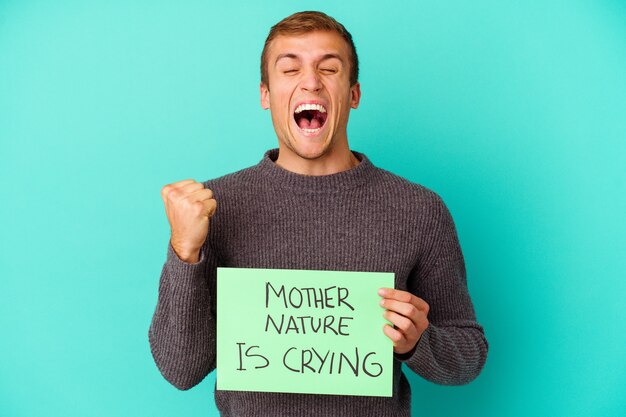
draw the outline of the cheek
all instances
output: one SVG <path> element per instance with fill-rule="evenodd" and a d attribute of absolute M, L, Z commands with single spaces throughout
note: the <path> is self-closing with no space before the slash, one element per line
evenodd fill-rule
<path fill-rule="evenodd" d="M 271 105 L 270 109 L 273 122 L 277 126 L 282 130 L 288 128 L 290 118 L 293 116 L 290 114 L 289 101 L 285 96 L 277 93 L 271 96 Z"/>
<path fill-rule="evenodd" d="M 289 108 L 289 93 L 276 89 L 270 93 L 270 99 L 273 106 L 277 110 L 282 112 Z"/>

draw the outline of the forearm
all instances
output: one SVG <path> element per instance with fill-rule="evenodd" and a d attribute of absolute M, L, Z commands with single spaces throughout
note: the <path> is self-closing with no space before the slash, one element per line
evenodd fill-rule
<path fill-rule="evenodd" d="M 405 362 L 409 368 L 429 381 L 444 385 L 460 385 L 468 383 L 475 379 L 480 373 L 486 361 L 488 349 L 488 344 L 481 326 L 474 321 L 460 321 L 456 323 L 451 323 L 441 326 L 436 326 L 431 323 L 420 339 L 413 354 Z"/>
<path fill-rule="evenodd" d="M 430 307 L 428 314 L 429 326 L 421 336 L 412 355 L 407 358 L 402 358 L 411 369 L 426 379 L 439 384 L 450 385 L 459 385 L 468 383 L 478 376 L 485 364 L 488 351 L 488 344 L 482 327 L 477 321 L 476 316 L 467 285 L 465 265 L 455 226 L 450 213 L 441 200 L 436 198 L 432 228 L 424 234 L 432 238 L 422 254 L 418 268 L 407 284 L 411 292 L 425 300 Z"/>
<path fill-rule="evenodd" d="M 197 264 L 189 264 L 181 261 L 169 245 L 167 260 L 163 268 L 160 281 L 158 301 L 149 331 L 150 346 L 155 361 L 163 376 L 178 389 L 188 389 L 196 385 L 211 371 L 215 368 L 215 318 L 211 308 L 210 291 L 207 274 L 208 261 L 204 255 Z"/>

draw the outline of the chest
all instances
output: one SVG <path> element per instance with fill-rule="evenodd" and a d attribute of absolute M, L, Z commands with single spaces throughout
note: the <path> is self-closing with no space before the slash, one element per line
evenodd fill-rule
<path fill-rule="evenodd" d="M 258 268 L 365 271 L 396 273 L 396 286 L 402 288 L 409 274 L 419 260 L 419 233 L 411 224 L 408 213 L 401 208 L 382 204 L 380 200 L 366 197 L 346 199 L 341 196 L 322 198 L 304 198 L 300 196 L 293 196 L 277 203 L 248 207 L 242 206 L 225 207 L 218 222 L 211 225 L 210 233 L 211 243 L 223 266 Z"/>

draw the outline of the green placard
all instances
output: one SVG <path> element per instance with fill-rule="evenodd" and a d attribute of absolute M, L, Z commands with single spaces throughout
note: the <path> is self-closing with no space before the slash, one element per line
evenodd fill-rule
<path fill-rule="evenodd" d="M 394 273 L 260 269 L 218 268 L 217 285 L 217 389 L 226 390 L 380 396 L 392 396 L 393 345 L 382 331 L 385 321 L 377 290 L 382 287 L 394 288 Z"/>

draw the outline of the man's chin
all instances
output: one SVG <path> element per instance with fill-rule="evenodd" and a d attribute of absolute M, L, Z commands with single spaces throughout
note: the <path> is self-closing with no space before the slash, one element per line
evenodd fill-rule
<path fill-rule="evenodd" d="M 293 152 L 297 157 L 308 160 L 316 160 L 322 157 L 326 154 L 327 148 L 318 147 L 314 148 L 305 148 L 307 149 L 298 148 L 292 149 Z"/>
<path fill-rule="evenodd" d="M 312 136 L 298 135 L 292 138 L 290 149 L 298 156 L 305 159 L 310 160 L 318 159 L 319 158 L 326 154 L 329 148 L 329 142 L 327 139 L 326 135 L 320 134 L 321 135 Z"/>
<path fill-rule="evenodd" d="M 295 147 L 292 143 L 288 145 L 283 147 L 280 150 L 282 158 L 288 159 L 294 161 L 299 160 L 303 160 L 312 161 L 317 160 L 327 154 L 328 150 L 328 146 L 322 146 L 321 144 L 318 146 L 307 146 L 295 145 Z"/>

